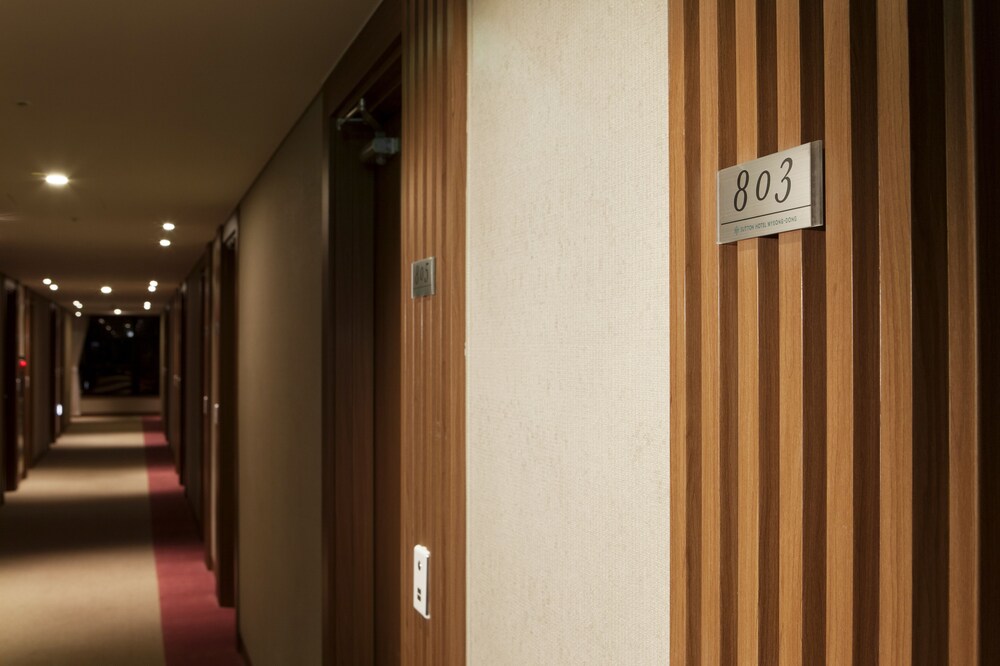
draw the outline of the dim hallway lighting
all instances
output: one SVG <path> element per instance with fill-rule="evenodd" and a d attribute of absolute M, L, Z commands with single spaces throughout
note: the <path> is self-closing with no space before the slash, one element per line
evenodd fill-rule
<path fill-rule="evenodd" d="M 58 173 L 52 173 L 45 176 L 45 182 L 50 185 L 60 187 L 67 185 L 69 183 L 69 179 L 66 175 Z"/>
<path fill-rule="evenodd" d="M 100 290 L 102 294 L 108 294 L 112 293 L 112 288 L 109 286 L 102 286 Z"/>

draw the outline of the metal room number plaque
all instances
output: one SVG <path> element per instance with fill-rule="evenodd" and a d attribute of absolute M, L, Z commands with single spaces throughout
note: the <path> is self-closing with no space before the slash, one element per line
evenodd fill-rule
<path fill-rule="evenodd" d="M 411 297 L 415 298 L 434 295 L 436 287 L 435 282 L 435 257 L 428 258 L 416 261 L 411 264 Z"/>
<path fill-rule="evenodd" d="M 719 171 L 717 178 L 717 240 L 719 244 L 806 228 L 823 226 L 823 141 L 815 141 Z"/>

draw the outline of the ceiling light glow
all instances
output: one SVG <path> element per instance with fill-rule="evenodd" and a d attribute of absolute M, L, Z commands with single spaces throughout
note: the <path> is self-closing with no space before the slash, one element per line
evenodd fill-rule
<path fill-rule="evenodd" d="M 170 222 L 164 222 L 162 226 L 163 230 L 168 231 L 172 231 L 176 228 L 174 223 Z"/>
<path fill-rule="evenodd" d="M 47 286 L 52 284 L 52 279 L 50 278 L 46 278 L 42 280 L 43 284 Z"/>
<path fill-rule="evenodd" d="M 76 308 L 80 309 L 84 308 L 82 302 L 79 301 L 74 299 L 73 304 Z"/>
<path fill-rule="evenodd" d="M 79 318 L 82 317 L 82 313 L 78 311 L 75 314 L 75 316 Z"/>
<path fill-rule="evenodd" d="M 151 280 L 149 283 L 150 286 L 156 287 L 158 286 L 158 282 L 155 280 Z"/>
<path fill-rule="evenodd" d="M 147 290 L 151 293 L 155 293 L 157 289 L 158 288 L 154 285 L 150 285 Z"/>
<path fill-rule="evenodd" d="M 112 288 L 109 286 L 102 286 L 100 290 L 102 294 L 108 294 L 112 293 Z"/>
<path fill-rule="evenodd" d="M 52 291 L 56 291 L 59 289 L 58 285 L 53 283 L 49 285 L 49 289 Z"/>
<path fill-rule="evenodd" d="M 117 308 L 112 312 L 116 315 L 120 315 L 122 314 L 122 310 L 118 308 Z"/>
<path fill-rule="evenodd" d="M 58 173 L 52 173 L 45 176 L 45 182 L 50 185 L 60 187 L 67 185 L 69 183 L 69 179 L 66 175 Z"/>
<path fill-rule="evenodd" d="M 160 239 L 159 244 L 163 247 L 168 247 L 171 245 L 171 241 L 168 239 Z"/>
<path fill-rule="evenodd" d="M 151 308 L 151 302 L 149 301 L 145 301 L 143 305 L 144 310 L 149 311 Z"/>

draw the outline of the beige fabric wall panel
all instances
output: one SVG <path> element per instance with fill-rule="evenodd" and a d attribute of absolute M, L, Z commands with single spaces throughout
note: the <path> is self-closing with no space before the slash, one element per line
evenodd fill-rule
<path fill-rule="evenodd" d="M 669 646 L 669 436 L 667 1 L 615 2 L 472 0 L 470 10 L 468 195 L 467 502 L 468 659 L 471 664 L 666 663 Z"/>
<path fill-rule="evenodd" d="M 241 204 L 238 298 L 239 561 L 239 614 L 242 636 L 255 666 L 321 663 L 320 442 L 321 376 L 320 355 L 322 104 L 313 103 L 276 153 Z"/>

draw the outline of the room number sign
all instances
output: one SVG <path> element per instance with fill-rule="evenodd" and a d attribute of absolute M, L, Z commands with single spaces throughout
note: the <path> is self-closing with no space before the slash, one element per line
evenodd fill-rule
<path fill-rule="evenodd" d="M 717 242 L 721 244 L 793 230 L 823 226 L 823 141 L 815 141 L 719 171 L 717 177 Z"/>

